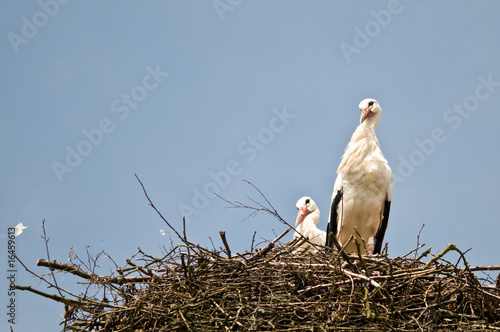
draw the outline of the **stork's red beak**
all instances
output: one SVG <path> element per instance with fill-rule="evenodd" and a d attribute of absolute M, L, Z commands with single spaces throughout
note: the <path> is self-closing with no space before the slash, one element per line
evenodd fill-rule
<path fill-rule="evenodd" d="M 295 226 L 297 227 L 305 218 L 310 212 L 307 208 L 306 206 L 300 208 L 298 213 Z"/>
<path fill-rule="evenodd" d="M 370 108 L 366 108 L 362 110 L 361 118 L 360 119 L 360 124 L 364 122 L 364 120 L 371 114 L 371 110 Z"/>

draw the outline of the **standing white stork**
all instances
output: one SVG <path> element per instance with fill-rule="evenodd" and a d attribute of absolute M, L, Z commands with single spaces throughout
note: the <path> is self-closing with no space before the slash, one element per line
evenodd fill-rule
<path fill-rule="evenodd" d="M 299 210 L 296 221 L 296 231 L 294 234 L 294 238 L 300 238 L 301 235 L 309 239 L 309 242 L 318 245 L 324 245 L 326 240 L 326 233 L 315 226 L 319 222 L 320 216 L 320 211 L 316 204 L 311 198 L 306 196 L 299 199 L 296 205 L 297 209 Z M 305 242 L 300 248 L 301 251 L 307 251 L 311 248 L 313 252 L 318 252 L 309 243 Z"/>
<path fill-rule="evenodd" d="M 336 235 L 340 245 L 345 246 L 344 251 L 357 251 L 355 240 L 360 244 L 361 254 L 380 254 L 386 229 L 387 228 L 393 189 L 393 176 L 387 161 L 383 155 L 375 133 L 376 128 L 381 118 L 382 109 L 375 99 L 368 98 L 362 101 L 359 106 L 361 113 L 360 124 L 353 134 L 347 146 L 337 171 L 337 176 L 334 186 L 327 234 L 332 233 Z M 332 247 L 331 237 L 327 236 L 326 245 Z M 357 233 L 359 233 L 365 242 L 361 241 Z"/>

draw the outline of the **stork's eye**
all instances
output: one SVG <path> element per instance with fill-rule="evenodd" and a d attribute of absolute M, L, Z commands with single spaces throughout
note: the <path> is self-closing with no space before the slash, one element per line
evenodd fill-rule
<path fill-rule="evenodd" d="M 310 203 L 310 199 L 308 199 L 304 202 L 307 204 L 309 204 Z"/>
<path fill-rule="evenodd" d="M 373 106 L 374 102 L 375 101 L 370 101 L 368 105 L 369 107 L 372 106 Z"/>

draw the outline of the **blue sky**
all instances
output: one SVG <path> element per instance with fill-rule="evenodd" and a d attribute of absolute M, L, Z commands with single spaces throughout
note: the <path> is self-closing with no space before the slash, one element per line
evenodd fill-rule
<path fill-rule="evenodd" d="M 272 239 L 287 227 L 264 214 L 243 221 L 249 211 L 227 209 L 227 204 L 213 197 L 214 190 L 226 199 L 246 201 L 259 196 L 243 179 L 256 185 L 290 224 L 296 219 L 295 202 L 304 195 L 312 196 L 323 214 L 318 226 L 325 229 L 332 190 L 341 155 L 359 121 L 358 103 L 365 98 L 377 98 L 384 112 L 376 134 L 396 178 L 387 237 L 390 256 L 403 255 L 415 247 L 418 231 L 426 223 L 419 240 L 439 252 L 452 242 L 463 250 L 472 249 L 466 256 L 472 265 L 500 265 L 497 245 L 500 229 L 496 205 L 500 192 L 498 132 L 500 92 L 498 1 L 247 1 L 243 0 L 197 1 L 95 1 L 43 0 L 39 1 L 0 1 L 0 92 L 1 186 L 0 231 L 2 271 L 6 271 L 7 228 L 20 222 L 29 227 L 16 240 L 16 254 L 37 273 L 49 272 L 36 266 L 36 259 L 46 257 L 40 224 L 45 219 L 52 259 L 66 262 L 70 248 L 84 257 L 87 246 L 92 254 L 105 250 L 120 266 L 138 249 L 160 256 L 162 246 L 169 246 L 169 236 L 159 232 L 168 228 L 149 206 L 133 173 L 140 177 L 155 204 L 175 227 L 182 229 L 182 214 L 188 214 L 187 233 L 190 240 L 211 247 L 210 236 L 217 247 L 222 246 L 218 232 L 225 230 L 232 251 L 248 250 L 255 230 L 257 239 Z M 15 331 L 53 331 L 58 329 L 63 306 L 28 293 L 18 292 Z M 18 266 L 17 282 L 52 293 Z M 78 280 L 60 275 L 61 283 L 69 286 Z M 109 273 L 110 263 L 103 260 L 100 273 Z M 7 293 L 6 277 L 1 277 L 2 294 Z M 9 326 L 2 312 L 2 331 Z M 2 295 L 2 307 L 9 300 Z"/>

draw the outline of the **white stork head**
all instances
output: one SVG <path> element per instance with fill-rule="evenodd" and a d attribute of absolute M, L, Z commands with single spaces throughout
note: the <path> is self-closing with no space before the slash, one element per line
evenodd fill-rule
<path fill-rule="evenodd" d="M 305 196 L 305 197 L 300 198 L 296 204 L 297 209 L 299 210 L 296 221 L 296 228 L 309 216 L 308 220 L 311 220 L 314 225 L 318 223 L 320 215 L 319 210 L 315 202 L 309 197 Z"/>
<path fill-rule="evenodd" d="M 367 98 L 362 101 L 359 105 L 361 111 L 360 124 L 364 124 L 365 127 L 371 127 L 375 129 L 379 122 L 381 118 L 382 109 L 379 104 L 375 99 L 371 98 Z"/>

